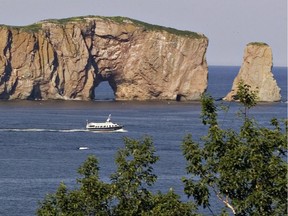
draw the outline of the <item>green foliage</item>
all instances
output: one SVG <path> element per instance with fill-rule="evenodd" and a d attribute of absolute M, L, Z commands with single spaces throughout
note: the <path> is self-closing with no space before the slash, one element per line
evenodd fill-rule
<path fill-rule="evenodd" d="M 33 32 L 31 33 L 36 32 L 38 32 L 40 29 L 41 31 L 42 25 L 41 23 L 35 23 L 30 25 L 24 26 L 14 26 L 0 25 L 0 28 L 5 28 L 13 30 L 13 29 L 18 31 L 29 32 L 27 33 Z"/>
<path fill-rule="evenodd" d="M 129 20 L 133 23 L 139 26 L 144 28 L 149 31 L 165 31 L 169 33 L 181 36 L 189 37 L 197 39 L 205 38 L 206 37 L 202 35 L 195 32 L 179 30 L 173 28 L 156 25 L 151 24 L 137 20 L 127 18 L 123 17 L 122 16 L 121 20 Z M 110 17 L 110 19 L 117 20 L 119 20 L 119 17 L 113 18 L 114 17 Z"/>
<path fill-rule="evenodd" d="M 76 17 L 72 17 L 60 19 L 51 19 L 45 20 L 42 22 L 47 22 L 63 25 L 65 25 L 72 22 L 85 22 L 85 18 L 91 18 L 89 17 L 93 18 L 95 16 L 80 16 Z"/>
<path fill-rule="evenodd" d="M 257 104 L 257 96 L 258 92 L 256 91 L 251 91 L 251 86 L 247 84 L 246 85 L 242 79 L 238 84 L 237 95 L 236 95 L 237 97 L 243 105 L 249 109 Z"/>
<path fill-rule="evenodd" d="M 109 208 L 111 196 L 110 193 L 111 189 L 110 185 L 99 180 L 98 172 L 99 168 L 97 159 L 93 156 L 89 156 L 83 165 L 78 170 L 79 174 L 83 175 L 83 178 L 76 180 L 81 185 L 79 189 L 69 191 L 64 183 L 61 183 L 56 193 L 54 194 L 47 195 L 43 202 L 40 203 L 40 207 L 37 211 L 37 215 L 61 215 L 65 216 L 72 215 L 109 215 Z"/>
<path fill-rule="evenodd" d="M 236 96 L 235 94 L 234 99 L 239 100 L 240 102 L 244 107 L 244 111 L 242 111 L 242 112 L 246 119 L 248 111 L 248 110 L 253 107 L 256 106 L 258 97 L 258 91 L 251 91 L 251 86 L 247 84 L 246 85 L 242 79 L 238 84 Z"/>
<path fill-rule="evenodd" d="M 254 91 L 251 90 L 251 86 L 247 84 L 245 84 L 243 80 L 239 80 L 241 81 L 238 83 L 236 95 L 233 96 L 233 99 L 240 102 L 243 105 L 244 109 L 245 110 L 240 110 L 245 118 L 247 118 L 248 111 L 253 107 L 256 106 L 258 98 L 258 90 Z"/>
<path fill-rule="evenodd" d="M 126 138 L 124 140 L 125 144 L 125 148 L 118 151 L 116 158 L 116 163 L 118 167 L 117 172 L 111 176 L 113 191 L 113 193 L 119 202 L 115 209 L 116 215 L 138 215 L 142 212 L 148 211 L 151 206 L 150 201 L 153 195 L 149 191 L 146 186 L 150 186 L 153 185 L 157 178 L 152 172 L 153 171 L 152 164 L 156 163 L 158 157 L 154 155 L 155 151 L 153 145 L 152 140 L 149 138 L 144 139 L 142 143 L 137 140 Z"/>
<path fill-rule="evenodd" d="M 211 97 L 205 96 L 202 99 L 202 115 L 203 123 L 209 125 L 208 135 L 202 138 L 202 143 L 194 142 L 189 134 L 183 141 L 182 147 L 184 155 L 187 161 L 186 172 L 192 176 L 182 179 L 185 184 L 185 193 L 195 199 L 197 205 L 210 208 L 210 198 L 212 192 L 226 205 L 235 215 L 285 215 L 287 208 L 287 164 L 285 160 L 287 159 L 287 121 L 284 125 L 274 118 L 271 122 L 271 128 L 261 127 L 254 121 L 245 117 L 243 124 L 239 130 L 228 129 L 228 130 L 221 129 L 217 122 L 217 118 L 216 110 Z M 255 104 L 253 95 L 249 95 L 249 88 L 245 85 L 240 88 L 241 95 L 239 94 L 240 101 L 244 106 L 249 107 Z"/>
<path fill-rule="evenodd" d="M 80 184 L 80 188 L 69 191 L 62 182 L 55 194 L 47 195 L 45 199 L 40 203 L 37 211 L 37 215 L 56 215 L 67 216 L 75 215 L 79 216 L 105 215 L 111 215 L 115 216 L 120 215 L 180 215 L 196 215 L 193 213 L 195 206 L 191 203 L 181 202 L 178 196 L 171 190 L 166 194 L 159 193 L 153 194 L 149 189 L 155 182 L 157 177 L 153 172 L 153 165 L 158 161 L 159 157 L 155 155 L 155 149 L 151 138 L 146 137 L 142 140 L 136 140 L 128 138 L 124 138 L 125 147 L 119 150 L 115 160 L 117 168 L 116 172 L 111 175 L 111 183 L 106 183 L 100 180 L 99 175 L 99 168 L 97 158 L 90 155 L 77 172 L 83 177 L 76 181 Z"/>
<path fill-rule="evenodd" d="M 268 46 L 268 44 L 263 42 L 252 42 L 247 45 L 251 45 L 264 46 Z"/>
<path fill-rule="evenodd" d="M 193 204 L 191 203 L 185 203 L 180 201 L 179 199 L 180 199 L 179 195 L 175 194 L 173 190 L 170 189 L 167 194 L 163 194 L 159 192 L 158 194 L 154 196 L 153 201 L 153 206 L 155 207 L 148 212 L 146 212 L 142 215 L 152 216 L 150 215 L 169 216 L 171 215 L 176 216 L 180 216 L 197 215 L 190 212 L 192 211 L 190 210 L 195 208 Z"/>
<path fill-rule="evenodd" d="M 40 30 L 42 26 L 42 22 L 47 22 L 54 23 L 60 25 L 67 25 L 68 23 L 75 22 L 86 22 L 86 18 L 100 18 L 104 20 L 110 20 L 121 24 L 129 22 L 134 24 L 135 25 L 143 28 L 144 30 L 149 31 L 165 31 L 170 33 L 173 34 L 185 37 L 188 37 L 197 39 L 206 38 L 204 35 L 189 31 L 179 30 L 173 28 L 156 25 L 151 24 L 137 20 L 125 17 L 117 16 L 113 17 L 97 16 L 79 16 L 77 17 L 72 17 L 60 19 L 48 19 L 31 25 L 25 26 L 9 26 L 9 28 L 12 28 L 24 31 L 32 32 L 36 32 Z"/>
<path fill-rule="evenodd" d="M 196 39 L 200 39 L 206 37 L 202 35 L 195 32 L 179 30 L 172 28 L 156 25 L 151 24 L 137 20 L 125 17 L 119 16 L 110 17 L 98 16 L 84 16 L 80 17 L 73 17 L 64 19 L 56 20 L 49 20 L 55 22 L 62 24 L 73 21 L 82 21 L 86 19 L 84 18 L 100 18 L 106 20 L 110 20 L 121 24 L 129 22 L 133 24 L 143 28 L 148 31 L 166 31 L 172 34 L 175 34 L 180 36 L 191 37 Z"/>
<path fill-rule="evenodd" d="M 17 27 L 19 30 L 27 32 L 37 32 L 41 29 L 42 25 L 41 23 L 37 23 L 29 25 L 22 27 Z"/>
<path fill-rule="evenodd" d="M 217 107 L 215 106 L 213 101 L 211 97 L 207 97 L 204 95 L 201 96 L 202 110 L 202 115 L 201 113 L 202 123 L 205 125 L 209 124 L 212 125 L 216 125 L 217 123 L 217 112 L 216 114 Z"/>

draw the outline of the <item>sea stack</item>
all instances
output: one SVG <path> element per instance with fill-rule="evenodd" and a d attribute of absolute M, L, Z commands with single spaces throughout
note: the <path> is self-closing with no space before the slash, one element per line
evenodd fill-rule
<path fill-rule="evenodd" d="M 270 47 L 265 43 L 254 42 L 247 44 L 244 53 L 243 62 L 238 74 L 234 80 L 233 84 L 232 89 L 227 95 L 224 99 L 230 101 L 234 100 L 233 97 L 236 94 L 238 85 L 241 80 L 246 84 L 250 85 L 252 90 L 258 92 L 258 101 L 267 102 L 275 102 L 281 100 L 280 89 L 278 86 L 276 81 L 273 76 L 272 69 L 272 51 Z"/>
<path fill-rule="evenodd" d="M 89 16 L 87 17 L 79 17 L 57 20 L 45 20 L 29 26 L 19 27 L 0 25 L 0 99 L 8 100 L 17 99 L 46 100 L 50 99 L 73 100 L 89 100 L 94 99 L 94 89 L 103 81 L 107 81 L 115 94 L 115 100 L 199 100 L 201 95 L 207 89 L 208 69 L 205 55 L 208 44 L 208 38 L 202 34 L 188 31 L 182 31 L 150 24 L 123 17 L 109 17 Z"/>

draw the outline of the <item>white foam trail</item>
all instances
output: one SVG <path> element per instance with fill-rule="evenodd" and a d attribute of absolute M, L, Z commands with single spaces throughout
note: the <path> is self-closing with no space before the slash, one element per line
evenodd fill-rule
<path fill-rule="evenodd" d="M 16 128 L 4 128 L 0 129 L 0 131 L 15 132 L 86 132 L 86 130 L 84 129 L 46 129 L 30 128 L 22 128 L 24 129 Z"/>
<path fill-rule="evenodd" d="M 82 146 L 84 147 L 79 147 L 79 150 L 88 150 L 89 148 L 90 147 L 86 147 Z"/>
<path fill-rule="evenodd" d="M 87 132 L 96 133 L 124 133 L 128 132 L 128 130 L 120 129 L 119 130 L 107 131 L 92 131 L 86 130 Z"/>
<path fill-rule="evenodd" d="M 113 131 L 106 131 L 108 132 L 102 131 L 90 131 L 86 129 L 49 129 L 31 128 L 0 128 L 0 131 L 13 132 L 55 132 L 66 133 L 83 132 L 103 133 L 121 133 L 128 132 L 127 130 L 121 129 Z"/>
<path fill-rule="evenodd" d="M 120 129 L 115 131 L 115 132 L 124 133 L 129 131 L 124 129 Z"/>
<path fill-rule="evenodd" d="M 69 133 L 73 132 L 71 133 L 76 132 L 85 132 L 88 130 L 82 129 L 65 129 L 61 130 L 56 131 L 58 132 L 68 133 L 71 132 Z"/>
<path fill-rule="evenodd" d="M 6 128 L 8 129 L 0 129 L 0 131 L 15 132 L 38 132 L 49 131 L 51 130 L 44 129 L 28 128 L 23 129 L 19 129 L 15 128 L 16 129 L 10 128 Z"/>

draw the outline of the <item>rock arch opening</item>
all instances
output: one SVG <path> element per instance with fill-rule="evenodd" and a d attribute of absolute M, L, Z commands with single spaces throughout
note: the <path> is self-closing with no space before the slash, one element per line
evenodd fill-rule
<path fill-rule="evenodd" d="M 114 101 L 115 99 L 115 95 L 114 91 L 112 87 L 108 81 L 102 81 L 98 83 L 99 84 L 95 86 L 94 91 L 94 100 L 107 101 Z"/>
<path fill-rule="evenodd" d="M 182 97 L 182 95 L 181 94 L 177 94 L 176 97 L 176 101 L 179 102 L 181 101 Z"/>

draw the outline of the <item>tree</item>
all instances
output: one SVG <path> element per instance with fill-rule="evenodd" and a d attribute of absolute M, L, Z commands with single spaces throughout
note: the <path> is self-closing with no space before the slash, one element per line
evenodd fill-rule
<path fill-rule="evenodd" d="M 234 99 L 239 100 L 242 105 L 243 103 L 244 109 L 243 113 L 246 119 L 247 115 L 248 110 L 257 104 L 258 96 L 258 91 L 253 91 L 251 90 L 251 86 L 247 84 L 245 84 L 243 80 L 239 80 L 241 81 L 238 84 L 238 89 L 236 94 L 234 97 Z"/>
<path fill-rule="evenodd" d="M 123 140 L 126 144 L 124 149 L 120 149 L 117 154 L 116 159 L 116 163 L 118 167 L 117 172 L 111 176 L 113 191 L 113 193 L 118 202 L 117 206 L 115 206 L 114 211 L 117 215 L 138 215 L 148 210 L 149 211 L 151 207 L 150 201 L 152 197 L 152 193 L 147 189 L 147 186 L 152 186 L 158 177 L 152 173 L 153 169 L 152 164 L 156 163 L 159 158 L 155 154 L 155 150 L 152 144 L 152 140 L 149 138 L 145 139 L 142 144 L 139 141 L 127 138 Z"/>
<path fill-rule="evenodd" d="M 72 190 L 68 190 L 64 183 L 61 183 L 55 194 L 50 194 L 45 197 L 44 201 L 40 202 L 39 207 L 37 211 L 37 215 L 62 215 L 60 216 L 83 215 L 114 215 L 175 215 L 196 215 L 194 212 L 194 205 L 190 202 L 184 202 L 180 201 L 180 197 L 171 190 L 164 194 L 160 192 L 153 193 L 148 189 L 156 182 L 157 177 L 153 172 L 153 165 L 158 161 L 159 157 L 155 155 L 155 149 L 151 138 L 146 137 L 141 140 L 136 140 L 128 138 L 124 138 L 125 147 L 118 151 L 115 160 L 117 167 L 116 172 L 111 175 L 111 183 L 106 183 L 100 180 L 99 175 L 99 169 L 98 162 L 95 156 L 89 156 L 82 166 L 79 168 L 78 172 L 83 177 L 77 180 L 81 187 Z"/>
<path fill-rule="evenodd" d="M 73 215 L 77 216 L 86 215 L 111 215 L 110 211 L 111 199 L 111 193 L 110 195 L 111 187 L 109 184 L 100 181 L 99 176 L 99 168 L 97 159 L 93 156 L 89 156 L 82 166 L 78 169 L 78 173 L 84 177 L 76 181 L 81 185 L 79 189 L 68 191 L 67 187 L 63 182 L 59 186 L 56 193 L 47 195 L 44 200 L 39 204 L 40 206 L 37 211 L 37 215 L 59 215 L 64 216 Z"/>
<path fill-rule="evenodd" d="M 182 145 L 183 154 L 187 161 L 186 171 L 191 176 L 183 179 L 185 186 L 184 190 L 187 195 L 194 198 L 197 205 L 211 210 L 210 199 L 211 193 L 215 194 L 227 207 L 223 209 L 223 213 L 230 209 L 234 215 L 286 215 L 287 205 L 287 164 L 285 160 L 287 159 L 287 121 L 282 124 L 276 119 L 271 119 L 271 127 L 260 127 L 255 120 L 247 117 L 247 111 L 252 107 L 256 105 L 256 94 L 250 91 L 250 87 L 242 83 L 239 84 L 237 93 L 240 103 L 244 105 L 243 124 L 238 130 L 228 129 L 221 129 L 217 121 L 217 108 L 214 104 L 212 97 L 205 95 L 202 98 L 202 116 L 203 124 L 209 126 L 207 136 L 204 137 L 200 143 L 193 141 L 192 136 L 188 134 L 184 139 Z"/>

